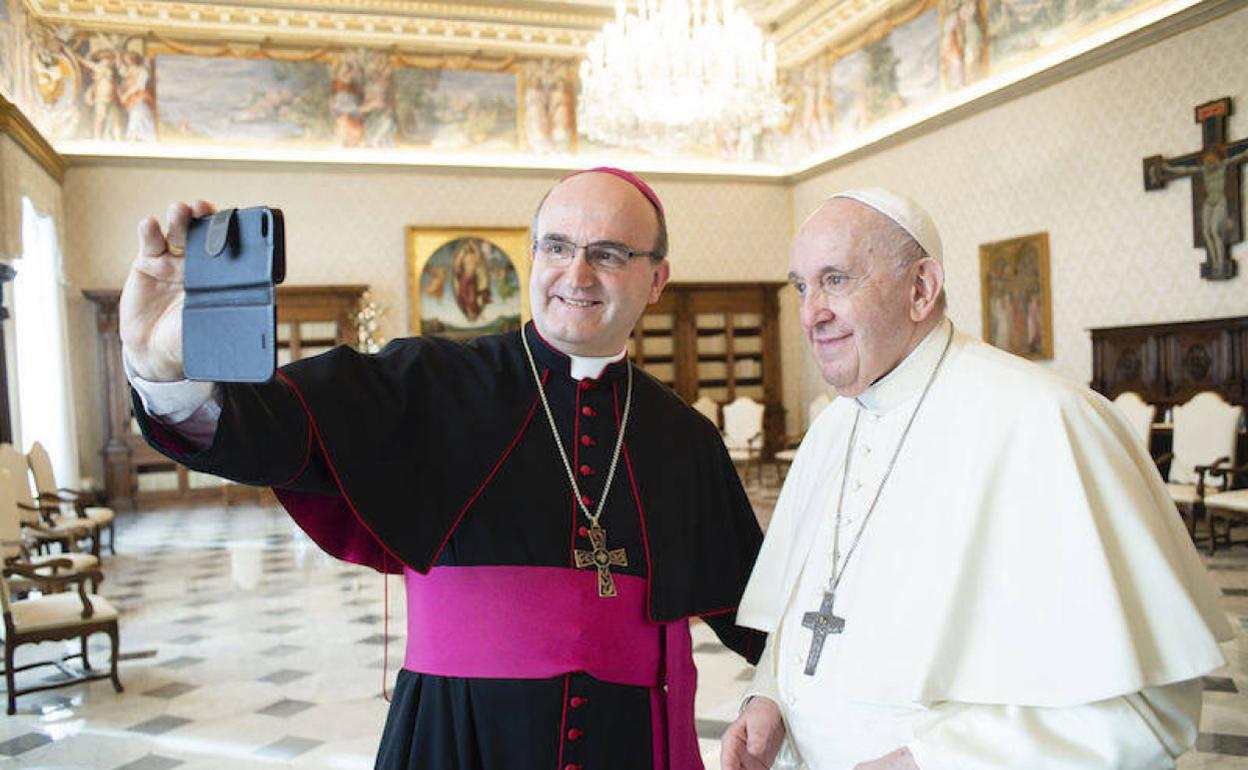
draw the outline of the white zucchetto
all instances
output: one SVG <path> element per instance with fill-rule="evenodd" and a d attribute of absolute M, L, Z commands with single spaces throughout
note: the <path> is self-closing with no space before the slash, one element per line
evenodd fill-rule
<path fill-rule="evenodd" d="M 940 235 L 932 218 L 921 206 L 908 197 L 880 188 L 861 188 L 839 192 L 826 199 L 825 203 L 837 198 L 845 198 L 857 201 L 879 212 L 894 222 L 909 234 L 924 250 L 931 257 L 943 264 L 943 255 Z"/>

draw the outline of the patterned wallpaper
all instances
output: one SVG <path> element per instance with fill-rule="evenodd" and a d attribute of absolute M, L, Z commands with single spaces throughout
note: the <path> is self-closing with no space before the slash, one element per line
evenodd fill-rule
<path fill-rule="evenodd" d="M 1239 262 L 1239 278 L 1215 283 L 1198 277 L 1204 253 L 1192 247 L 1191 186 L 1187 181 L 1171 182 L 1163 191 L 1143 191 L 1142 158 L 1156 153 L 1172 157 L 1198 149 L 1202 133 L 1193 119 L 1194 106 L 1229 94 L 1235 103 L 1229 131 L 1233 140 L 1248 136 L 1248 7 L 1082 74 L 799 183 L 793 197 L 798 222 L 827 194 L 851 186 L 883 185 L 911 195 L 928 207 L 943 236 L 951 317 L 968 333 L 981 333 L 978 245 L 1044 230 L 1050 234 L 1055 359 L 1045 365 L 1085 384 L 1091 377 L 1090 327 L 1248 314 L 1248 244 L 1238 244 L 1231 253 Z M 807 359 L 803 369 L 803 402 L 821 385 L 818 373 Z"/>
<path fill-rule="evenodd" d="M 83 464 L 98 459 L 103 403 L 93 404 L 98 367 L 92 306 L 79 294 L 82 288 L 120 288 L 136 250 L 136 224 L 147 215 L 162 217 L 169 201 L 204 198 L 220 205 L 273 205 L 283 209 L 287 222 L 288 284 L 368 283 L 378 303 L 383 307 L 382 332 L 387 339 L 404 334 L 407 316 L 407 279 L 404 234 L 408 225 L 502 227 L 527 226 L 537 202 L 556 177 L 543 175 L 437 174 L 378 169 L 271 166 L 220 166 L 165 163 L 136 165 L 118 163 L 70 167 L 65 184 L 65 205 L 69 230 L 66 253 L 74 334 L 74 358 L 85 370 L 75 373 L 86 392 L 80 391 Z M 662 180 L 652 180 L 670 215 L 669 226 L 674 280 L 778 280 L 784 275 L 790 210 L 787 190 L 777 184 Z M 782 364 L 790 373 L 800 371 L 795 327 L 783 331 L 788 344 Z M 797 377 L 788 377 L 786 401 L 796 402 Z M 786 320 L 796 318 L 786 307 Z"/>

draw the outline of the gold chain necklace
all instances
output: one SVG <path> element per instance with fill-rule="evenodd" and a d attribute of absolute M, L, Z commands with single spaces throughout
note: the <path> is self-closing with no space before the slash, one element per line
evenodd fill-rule
<path fill-rule="evenodd" d="M 630 414 L 633 389 L 633 365 L 624 357 L 627 370 L 627 394 L 616 443 L 605 481 L 604 490 L 593 513 L 585 505 L 570 462 L 565 450 L 524 329 L 519 332 L 523 345 L 558 453 L 562 461 L 576 503 L 590 523 L 588 534 L 591 550 L 573 550 L 577 569 L 597 569 L 598 596 L 605 598 L 614 597 L 618 593 L 609 567 L 615 566 L 620 567 L 628 565 L 625 549 L 607 549 L 607 532 L 599 524 L 622 450 L 624 436 Z"/>

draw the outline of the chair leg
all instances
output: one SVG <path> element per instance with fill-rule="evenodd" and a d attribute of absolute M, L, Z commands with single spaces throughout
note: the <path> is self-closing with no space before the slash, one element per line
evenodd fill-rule
<path fill-rule="evenodd" d="M 118 624 L 114 621 L 108 630 L 111 646 L 111 658 L 110 675 L 115 691 L 119 693 L 123 691 L 123 687 L 120 681 L 118 673 L 119 635 Z"/>
<path fill-rule="evenodd" d="M 80 637 L 80 648 L 83 667 L 84 671 L 91 671 L 92 669 L 89 658 L 88 651 L 88 635 L 86 634 Z"/>
<path fill-rule="evenodd" d="M 16 694 L 13 645 L 5 642 L 5 674 L 8 700 L 7 711 L 8 715 L 14 715 L 16 711 Z"/>
<path fill-rule="evenodd" d="M 115 522 L 110 521 L 108 525 L 109 539 L 109 550 L 112 555 L 116 555 L 115 540 Z"/>

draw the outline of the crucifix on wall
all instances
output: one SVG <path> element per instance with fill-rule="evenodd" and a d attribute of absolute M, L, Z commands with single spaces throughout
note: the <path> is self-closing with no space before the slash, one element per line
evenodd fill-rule
<path fill-rule="evenodd" d="M 1195 247 L 1206 249 L 1206 258 L 1201 267 L 1201 277 L 1211 280 L 1225 280 L 1236 276 L 1237 266 L 1229 254 L 1231 245 L 1241 241 L 1243 229 L 1240 196 L 1240 165 L 1248 160 L 1248 139 L 1227 142 L 1228 120 L 1232 110 L 1230 97 L 1225 97 L 1195 107 L 1195 122 L 1202 125 L 1203 143 L 1201 149 L 1183 156 L 1169 159 L 1159 155 L 1144 158 L 1144 184 L 1146 190 L 1162 189 L 1172 179 L 1192 176 L 1192 204 Z"/>

